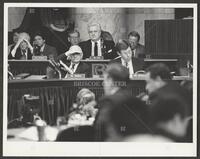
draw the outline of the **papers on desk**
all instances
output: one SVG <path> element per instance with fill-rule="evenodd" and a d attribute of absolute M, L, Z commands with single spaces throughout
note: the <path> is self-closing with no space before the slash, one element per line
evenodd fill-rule
<path fill-rule="evenodd" d="M 41 80 L 45 78 L 47 76 L 45 75 L 32 75 L 24 79 L 27 80 Z"/>

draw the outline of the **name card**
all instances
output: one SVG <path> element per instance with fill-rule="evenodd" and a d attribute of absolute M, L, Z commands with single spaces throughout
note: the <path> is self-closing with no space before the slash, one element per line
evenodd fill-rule
<path fill-rule="evenodd" d="M 104 78 L 104 76 L 102 75 L 94 75 L 91 77 L 96 78 Z"/>
<path fill-rule="evenodd" d="M 32 56 L 32 60 L 47 60 L 47 56 Z"/>
<path fill-rule="evenodd" d="M 66 74 L 65 78 L 85 78 L 85 74 Z"/>
<path fill-rule="evenodd" d="M 105 58 L 102 56 L 90 56 L 90 58 L 88 59 L 93 60 L 103 60 Z"/>

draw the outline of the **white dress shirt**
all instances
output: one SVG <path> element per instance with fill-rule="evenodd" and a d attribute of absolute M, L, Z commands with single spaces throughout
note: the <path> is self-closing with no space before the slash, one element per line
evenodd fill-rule
<path fill-rule="evenodd" d="M 131 77 L 134 73 L 133 65 L 132 60 L 132 58 L 128 63 L 124 61 L 121 57 L 121 62 L 123 66 L 127 67 L 128 68 L 129 70 L 129 74 Z M 126 64 L 127 63 L 127 65 L 127 66 L 126 65 Z"/>
<path fill-rule="evenodd" d="M 40 49 L 41 54 L 44 50 L 45 45 L 45 43 Z"/>
<path fill-rule="evenodd" d="M 97 42 L 98 52 L 97 56 L 98 54 L 98 56 L 102 56 L 101 45 L 101 40 L 100 38 Z M 94 56 L 94 50 L 95 42 L 93 41 L 92 42 L 91 40 L 92 46 L 91 50 L 92 48 L 91 52 L 91 56 Z"/>

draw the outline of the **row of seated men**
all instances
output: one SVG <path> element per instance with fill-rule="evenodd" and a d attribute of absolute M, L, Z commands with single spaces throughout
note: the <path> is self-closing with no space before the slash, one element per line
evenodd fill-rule
<path fill-rule="evenodd" d="M 30 36 L 26 33 L 21 33 L 17 35 L 14 35 L 13 41 L 17 42 L 11 46 L 9 50 L 8 59 L 31 59 L 33 55 L 40 55 L 46 56 L 50 59 L 54 59 L 61 67 L 62 77 L 63 77 L 67 74 L 85 74 L 85 78 L 91 76 L 91 70 L 87 64 L 80 60 L 85 59 L 92 57 L 103 57 L 103 59 L 111 59 L 111 62 L 115 62 L 120 63 L 128 68 L 130 75 L 132 75 L 139 70 L 144 70 L 144 65 L 143 58 L 137 58 L 140 57 L 144 57 L 145 52 L 144 46 L 139 43 L 140 36 L 137 32 L 133 31 L 134 32 L 129 33 L 128 38 L 129 37 L 128 41 L 124 40 L 119 40 L 116 44 L 111 40 L 103 40 L 101 33 L 101 28 L 99 24 L 95 23 L 88 26 L 88 31 L 90 38 L 89 40 L 85 41 L 79 43 L 80 35 L 78 31 L 74 30 L 69 33 L 69 41 L 71 42 L 71 46 L 68 51 L 58 56 L 57 57 L 57 52 L 55 48 L 46 44 L 45 37 L 40 33 L 35 34 L 34 38 L 33 47 L 31 46 L 30 41 Z"/>
<path fill-rule="evenodd" d="M 80 33 L 76 30 L 69 31 L 67 37 L 68 35 L 68 40 L 71 44 L 71 46 L 74 45 L 79 45 L 81 48 L 83 52 L 83 59 L 88 58 L 91 56 L 103 56 L 105 60 L 106 59 L 112 59 L 119 55 L 116 54 L 115 48 L 115 44 L 113 40 L 112 41 L 112 36 L 106 32 L 102 31 L 101 28 L 100 24 L 96 23 L 91 23 L 93 24 L 88 25 L 88 33 L 90 38 L 89 40 L 80 42 Z M 20 59 L 20 57 L 16 55 L 15 56 L 15 52 L 21 49 L 21 51 L 25 49 L 25 44 L 21 44 L 24 46 L 19 46 L 21 42 L 27 43 L 26 49 L 27 49 L 33 54 L 38 54 L 40 51 L 40 54 L 45 55 L 49 57 L 50 55 L 54 57 L 63 53 L 57 52 L 58 48 L 53 48 L 47 44 L 49 43 L 45 41 L 46 39 L 43 34 L 38 33 L 40 32 L 34 34 L 33 39 L 33 47 L 31 46 L 30 41 L 31 40 L 28 34 L 20 35 L 19 33 L 15 32 L 13 36 L 13 42 L 14 43 L 9 46 L 9 56 L 12 51 L 11 57 L 10 55 L 9 58 Z M 128 38 L 129 44 L 135 57 L 144 57 L 145 53 L 145 49 L 144 46 L 139 43 L 140 37 L 139 33 L 135 32 L 137 31 L 133 31 L 128 34 Z M 38 50 L 34 50 L 34 47 L 38 47 L 40 48 L 39 52 Z M 69 48 L 65 48 L 67 52 Z M 26 58 L 31 59 L 29 55 L 28 57 Z"/>

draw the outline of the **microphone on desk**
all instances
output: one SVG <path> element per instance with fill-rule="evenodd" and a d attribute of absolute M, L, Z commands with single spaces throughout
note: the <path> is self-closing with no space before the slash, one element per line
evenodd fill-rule
<path fill-rule="evenodd" d="M 11 79 L 15 79 L 14 75 L 9 71 L 8 72 L 8 78 Z"/>
<path fill-rule="evenodd" d="M 54 59 L 51 59 L 50 62 L 54 69 L 58 74 L 59 75 L 59 79 L 61 79 L 62 78 L 61 73 L 59 66 L 60 65 L 56 63 Z"/>

